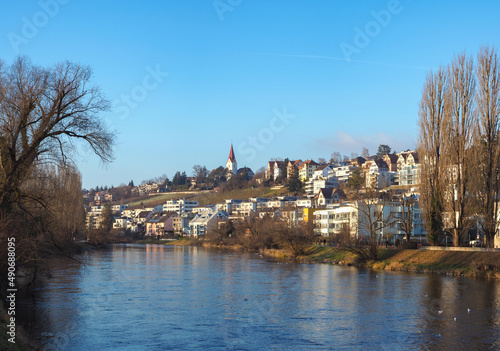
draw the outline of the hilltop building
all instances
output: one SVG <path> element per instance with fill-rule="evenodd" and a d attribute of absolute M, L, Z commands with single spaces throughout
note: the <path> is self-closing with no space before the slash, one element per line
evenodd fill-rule
<path fill-rule="evenodd" d="M 233 174 L 233 175 L 237 173 L 238 168 L 237 167 L 237 163 L 234 152 L 233 148 L 233 144 L 231 144 L 231 147 L 228 159 L 226 163 L 226 168 L 228 172 L 229 173 Z"/>

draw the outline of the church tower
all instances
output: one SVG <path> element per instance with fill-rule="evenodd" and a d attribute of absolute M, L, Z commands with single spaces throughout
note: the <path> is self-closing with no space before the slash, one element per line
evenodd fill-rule
<path fill-rule="evenodd" d="M 235 174 L 237 173 L 237 162 L 234 153 L 233 146 L 231 143 L 231 147 L 228 159 L 226 164 L 226 168 L 230 173 Z"/>

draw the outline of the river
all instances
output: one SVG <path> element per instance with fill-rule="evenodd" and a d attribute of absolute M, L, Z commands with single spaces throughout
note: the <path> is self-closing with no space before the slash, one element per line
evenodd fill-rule
<path fill-rule="evenodd" d="M 87 264 L 66 263 L 64 267 L 52 267 L 52 277 L 37 292 L 36 297 L 23 304 L 34 313 L 30 316 L 47 350 L 500 350 L 500 282 L 422 274 L 380 272 L 323 264 L 314 265 L 278 262 L 261 258 L 255 254 L 225 253 L 203 248 L 129 244 L 117 245 L 106 251 L 92 251 L 82 258 Z"/>

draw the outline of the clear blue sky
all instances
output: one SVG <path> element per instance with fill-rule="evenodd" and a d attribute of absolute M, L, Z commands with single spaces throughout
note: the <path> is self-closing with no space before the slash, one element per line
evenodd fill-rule
<path fill-rule="evenodd" d="M 3 3 L 0 25 L 0 57 L 9 64 L 18 55 L 27 55 L 37 64 L 50 65 L 66 59 L 92 66 L 95 81 L 115 107 L 104 115 L 110 127 L 117 130 L 116 160 L 107 167 L 100 166 L 97 158 L 84 149 L 75 158 L 83 176 L 83 186 L 89 188 L 98 185 L 118 185 L 132 180 L 136 183 L 166 173 L 171 179 L 177 170 L 191 173 L 193 164 L 200 164 L 212 169 L 225 164 L 232 141 L 239 167 L 248 166 L 255 170 L 265 165 L 270 158 L 329 158 L 334 150 L 345 154 L 360 153 L 364 145 L 373 155 L 379 144 L 387 144 L 397 151 L 416 147 L 418 107 L 426 72 L 450 62 L 455 54 L 464 51 L 475 55 L 481 43 L 500 47 L 500 1 L 423 1 L 243 0 L 109 1 L 45 0 Z"/>

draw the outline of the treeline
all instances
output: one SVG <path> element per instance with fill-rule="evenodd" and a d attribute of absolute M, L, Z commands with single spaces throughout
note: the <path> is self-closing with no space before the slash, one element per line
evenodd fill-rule
<path fill-rule="evenodd" d="M 210 230 L 204 240 L 219 245 L 240 246 L 250 252 L 269 249 L 283 249 L 288 251 L 294 256 L 302 255 L 307 247 L 314 243 L 317 238 L 313 233 L 313 226 L 300 224 L 289 226 L 287 222 L 276 219 L 266 214 L 263 218 L 255 217 L 247 218 L 241 222 L 232 222 L 222 223 L 218 227 Z"/>
<path fill-rule="evenodd" d="M 421 206 L 424 211 L 424 222 L 429 233 L 428 239 L 431 244 L 436 244 L 441 237 L 450 235 L 455 246 L 461 245 L 467 238 L 470 230 L 482 231 L 486 238 L 487 246 L 492 247 L 495 235 L 498 231 L 498 220 L 500 181 L 500 145 L 499 141 L 500 87 L 500 76 L 497 51 L 488 47 L 482 47 L 475 58 L 464 53 L 457 55 L 450 64 L 441 67 L 436 71 L 428 73 L 424 86 L 419 112 L 419 153 L 422 164 Z"/>
<path fill-rule="evenodd" d="M 6 246 L 7 238 L 15 238 L 16 269 L 36 275 L 46 258 L 55 255 L 67 255 L 74 239 L 85 238 L 84 213 L 80 175 L 70 157 L 75 155 L 75 146 L 81 141 L 104 162 L 111 162 L 114 135 L 106 129 L 99 115 L 108 108 L 108 103 L 101 94 L 99 88 L 90 85 L 91 69 L 80 64 L 65 62 L 49 67 L 34 66 L 27 58 L 18 58 L 10 67 L 0 62 L 0 242 L 1 295 L 5 293 L 7 259 Z"/>

